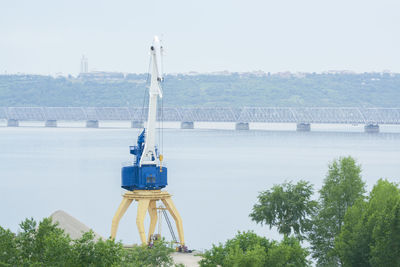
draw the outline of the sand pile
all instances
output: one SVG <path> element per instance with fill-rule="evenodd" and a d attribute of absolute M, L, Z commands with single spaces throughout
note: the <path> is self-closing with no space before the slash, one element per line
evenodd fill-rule
<path fill-rule="evenodd" d="M 79 239 L 83 234 L 83 233 L 87 232 L 92 229 L 87 226 L 72 216 L 65 212 L 61 210 L 59 210 L 55 212 L 50 216 L 52 218 L 53 222 L 58 222 L 60 228 L 64 230 L 66 232 L 65 233 L 69 234 L 72 239 Z M 93 231 L 95 235 L 95 240 L 102 238 L 101 236 Z"/>

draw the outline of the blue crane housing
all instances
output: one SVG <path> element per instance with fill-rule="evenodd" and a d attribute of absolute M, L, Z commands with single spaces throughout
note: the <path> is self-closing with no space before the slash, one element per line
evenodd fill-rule
<path fill-rule="evenodd" d="M 127 166 L 122 168 L 121 174 L 122 178 L 122 183 L 121 187 L 127 190 L 155 190 L 163 188 L 167 185 L 167 168 L 160 166 L 156 164 L 152 165 L 144 165 L 140 166 L 140 161 L 144 149 L 145 137 L 145 128 L 138 138 L 136 146 L 130 146 L 130 154 L 135 155 L 135 160 L 132 166 Z"/>

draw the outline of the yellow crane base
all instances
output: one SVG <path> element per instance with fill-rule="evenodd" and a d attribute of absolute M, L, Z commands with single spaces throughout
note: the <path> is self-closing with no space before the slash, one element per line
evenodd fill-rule
<path fill-rule="evenodd" d="M 159 190 L 135 190 L 126 192 L 123 196 L 123 198 L 112 220 L 111 233 L 111 238 L 115 239 L 119 223 L 122 217 L 132 202 L 134 200 L 138 202 L 138 205 L 136 222 L 142 244 L 148 244 L 152 235 L 154 234 L 158 218 L 156 204 L 156 202 L 160 199 L 175 221 L 181 246 L 184 246 L 184 235 L 182 223 L 182 220 L 171 198 L 171 196 L 168 192 Z M 147 240 L 144 227 L 144 220 L 148 210 L 150 217 L 150 225 Z"/>

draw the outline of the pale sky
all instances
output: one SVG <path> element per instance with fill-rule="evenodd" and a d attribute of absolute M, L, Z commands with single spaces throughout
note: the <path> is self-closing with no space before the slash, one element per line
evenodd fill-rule
<path fill-rule="evenodd" d="M 319 72 L 329 70 L 378 71 L 389 70 L 400 73 L 400 0 L 266 0 L 262 1 L 250 0 L 243 1 L 225 0 L 178 1 L 174 0 L 110 1 L 58 0 L 0 0 L 0 73 L 26 73 L 49 74 L 61 73 L 76 75 L 80 69 L 80 59 L 83 54 L 89 58 L 89 70 L 132 72 L 146 72 L 148 67 L 148 48 L 154 35 L 161 35 L 167 53 L 164 61 L 166 72 L 208 72 L 225 70 L 242 72 L 260 70 L 268 72 L 291 71 Z"/>

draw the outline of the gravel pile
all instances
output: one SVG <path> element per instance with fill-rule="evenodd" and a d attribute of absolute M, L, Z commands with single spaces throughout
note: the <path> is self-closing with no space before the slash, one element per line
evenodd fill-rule
<path fill-rule="evenodd" d="M 62 229 L 68 234 L 69 234 L 72 239 L 79 239 L 83 234 L 83 233 L 87 232 L 92 229 L 87 226 L 72 216 L 65 212 L 61 210 L 59 210 L 55 212 L 50 216 L 52 218 L 53 222 L 58 222 L 58 226 Z M 95 240 L 102 238 L 101 236 L 93 231 L 95 235 Z"/>

